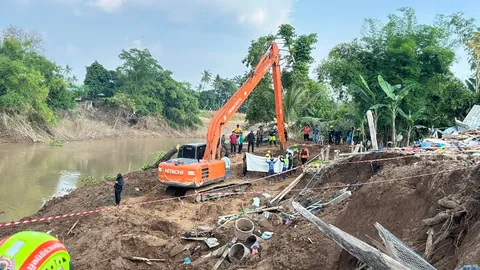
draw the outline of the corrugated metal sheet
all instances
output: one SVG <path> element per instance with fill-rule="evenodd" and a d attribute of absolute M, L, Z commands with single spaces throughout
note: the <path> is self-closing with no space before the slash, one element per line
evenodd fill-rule
<path fill-rule="evenodd" d="M 480 106 L 478 105 L 474 105 L 470 111 L 467 116 L 463 121 L 463 124 L 465 124 L 470 128 L 479 128 L 480 126 Z"/>

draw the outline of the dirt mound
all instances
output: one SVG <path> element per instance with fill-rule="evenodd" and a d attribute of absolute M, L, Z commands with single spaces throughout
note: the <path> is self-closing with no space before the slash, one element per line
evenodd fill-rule
<path fill-rule="evenodd" d="M 439 269 L 449 269 L 466 264 L 480 263 L 480 250 L 477 245 L 480 240 L 480 233 L 476 229 L 480 224 L 479 168 L 472 166 L 476 160 L 455 156 L 437 155 L 419 156 L 382 152 L 350 158 L 331 165 L 321 174 L 315 175 L 317 184 L 312 191 L 301 196 L 297 196 L 299 192 L 314 175 L 307 176 L 286 199 L 283 211 L 266 217 L 260 214 L 246 214 L 255 224 L 254 233 L 260 236 L 261 232 L 269 231 L 274 233 L 271 239 L 265 240 L 259 238 L 260 254 L 234 264 L 225 261 L 221 269 L 355 269 L 356 260 L 327 238 L 311 223 L 301 218 L 293 219 L 293 223 L 285 225 L 285 217 L 293 211 L 290 203 L 293 198 L 300 202 L 329 201 L 345 183 L 359 182 L 365 184 L 354 189 L 350 198 L 344 203 L 323 208 L 314 213 L 325 221 L 365 241 L 370 241 L 366 235 L 379 240 L 372 224 L 378 222 L 423 256 L 428 228 L 421 220 L 433 217 L 443 210 L 437 202 L 442 198 L 453 200 L 466 209 L 467 214 L 452 220 L 447 236 L 437 243 L 430 261 Z M 143 172 L 136 172 L 125 175 L 126 184 L 122 203 L 130 205 L 140 202 L 155 202 L 107 211 L 102 213 L 5 228 L 0 230 L 0 238 L 22 230 L 49 231 L 65 243 L 71 253 L 76 269 L 192 269 L 192 265 L 182 265 L 185 257 L 195 261 L 212 251 L 202 242 L 182 240 L 184 234 L 200 226 L 213 226 L 220 215 L 234 214 L 252 206 L 252 197 L 260 197 L 262 206 L 269 200 L 258 194 L 225 198 L 220 200 L 196 204 L 183 200 L 162 200 L 168 198 L 163 187 L 158 185 L 155 169 Z M 49 201 L 34 217 L 41 217 L 109 206 L 113 204 L 113 182 L 102 182 L 96 185 L 81 188 L 64 197 Z M 284 182 L 271 180 L 255 182 L 250 191 L 269 193 L 274 196 L 294 179 L 294 174 Z M 233 238 L 233 221 L 213 231 L 213 235 L 223 245 Z M 129 260 L 133 256 L 165 260 L 149 264 Z M 194 269 L 211 269 L 217 258 L 210 258 Z M 242 156 L 238 155 L 231 160 L 236 168 L 235 175 L 239 174 Z M 434 226 L 435 231 L 434 240 L 442 235 L 442 223 Z M 313 156 L 320 151 L 320 146 L 310 146 Z M 257 150 L 257 154 L 261 154 L 272 148 L 263 147 Z M 255 179 L 256 175 L 250 174 L 246 178 Z M 446 170 L 454 170 L 447 173 L 438 173 Z M 68 233 L 78 219 L 78 224 Z M 471 166 L 462 170 L 455 170 L 466 166 Z M 412 177 L 423 173 L 423 177 Z"/>

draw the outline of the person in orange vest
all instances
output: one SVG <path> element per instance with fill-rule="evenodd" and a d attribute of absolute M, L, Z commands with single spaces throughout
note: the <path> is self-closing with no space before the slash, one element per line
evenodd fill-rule
<path fill-rule="evenodd" d="M 306 144 L 303 144 L 303 145 L 300 151 L 300 156 L 302 165 L 305 165 L 307 161 L 307 160 L 309 157 L 309 151 L 307 147 L 306 148 Z"/>
<path fill-rule="evenodd" d="M 304 141 L 309 141 L 309 139 L 310 127 L 308 123 L 304 128 Z"/>

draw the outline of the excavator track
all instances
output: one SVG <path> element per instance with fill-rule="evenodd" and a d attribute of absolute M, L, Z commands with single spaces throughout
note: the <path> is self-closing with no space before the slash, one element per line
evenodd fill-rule
<path fill-rule="evenodd" d="M 195 196 L 191 196 L 191 201 L 197 203 L 215 200 L 226 197 L 233 196 L 237 193 L 245 192 L 250 185 L 250 183 L 238 180 L 239 181 L 233 181 L 223 182 L 203 187 L 196 189 L 190 189 L 186 191 L 185 196 L 189 196 L 195 194 Z"/>

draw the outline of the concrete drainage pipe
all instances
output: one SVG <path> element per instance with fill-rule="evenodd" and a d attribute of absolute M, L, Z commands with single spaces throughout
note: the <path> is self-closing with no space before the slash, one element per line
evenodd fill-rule
<path fill-rule="evenodd" d="M 250 257 L 250 250 L 244 245 L 240 243 L 235 243 L 231 248 L 228 254 L 229 261 L 232 263 L 234 263 L 241 260 L 247 258 L 249 255 Z"/>
<path fill-rule="evenodd" d="M 239 240 L 243 241 L 252 234 L 254 229 L 254 225 L 252 221 L 248 219 L 244 218 L 241 218 L 235 221 L 235 229 L 234 234 Z"/>

